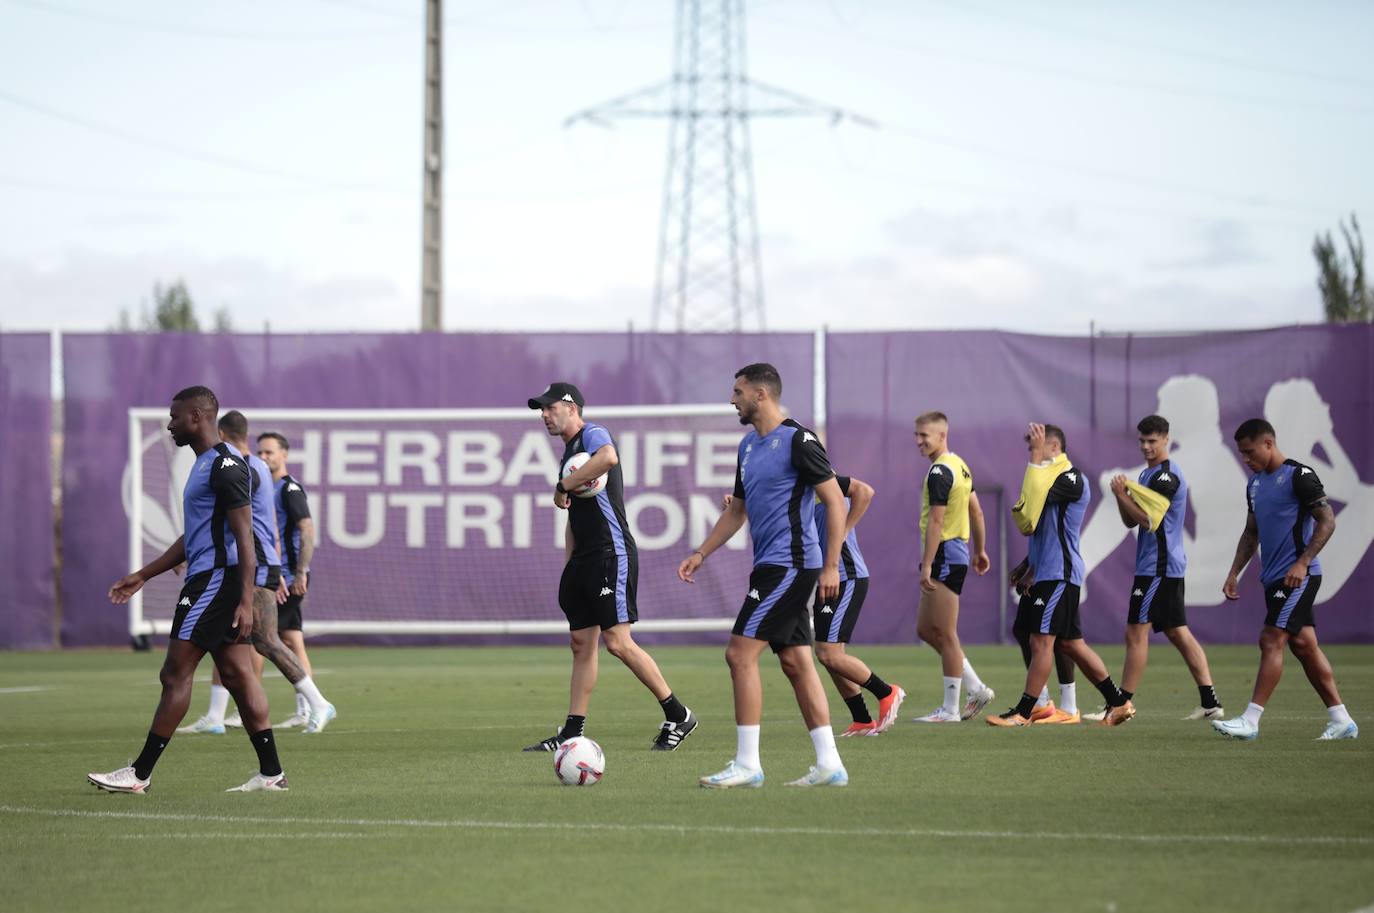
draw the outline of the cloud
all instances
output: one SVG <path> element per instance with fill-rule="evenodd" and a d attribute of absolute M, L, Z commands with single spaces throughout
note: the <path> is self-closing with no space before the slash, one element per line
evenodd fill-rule
<path fill-rule="evenodd" d="M 1154 261 L 1148 264 L 1151 268 L 1181 270 L 1207 270 L 1239 265 L 1269 262 L 1270 258 L 1262 255 L 1255 249 L 1249 227 L 1236 220 L 1216 220 L 1205 223 L 1195 234 L 1194 242 L 1199 250 L 1197 255 L 1176 259 Z"/>

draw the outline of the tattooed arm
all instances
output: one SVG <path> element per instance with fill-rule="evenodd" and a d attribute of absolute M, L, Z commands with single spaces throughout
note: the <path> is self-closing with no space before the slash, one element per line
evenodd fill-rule
<path fill-rule="evenodd" d="M 1333 511 L 1327 499 L 1323 497 L 1309 508 L 1316 522 L 1311 539 L 1306 548 L 1290 568 L 1285 576 L 1285 583 L 1291 587 L 1299 586 L 1308 574 L 1309 566 L 1332 536 L 1336 525 Z"/>
<path fill-rule="evenodd" d="M 1253 512 L 1248 513 L 1245 528 L 1239 540 L 1232 566 L 1223 586 L 1223 595 L 1230 600 L 1239 599 L 1238 577 L 1257 551 L 1259 543 L 1259 536 L 1256 518 Z"/>

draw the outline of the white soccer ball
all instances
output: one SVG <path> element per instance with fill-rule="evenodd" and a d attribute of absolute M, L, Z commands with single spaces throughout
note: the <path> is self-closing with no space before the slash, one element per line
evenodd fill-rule
<path fill-rule="evenodd" d="M 561 784 L 571 786 L 585 786 L 594 785 L 600 781 L 604 773 L 605 761 L 603 751 L 596 742 L 588 738 L 579 736 L 564 742 L 556 750 L 554 756 L 554 770 Z"/>
<path fill-rule="evenodd" d="M 590 498 L 594 497 L 605 488 L 608 474 L 604 473 L 598 477 L 586 483 L 570 493 L 580 498 Z M 581 468 L 591 459 L 591 455 L 585 452 L 573 454 L 564 465 L 561 472 L 561 478 L 565 479 L 573 472 Z"/>

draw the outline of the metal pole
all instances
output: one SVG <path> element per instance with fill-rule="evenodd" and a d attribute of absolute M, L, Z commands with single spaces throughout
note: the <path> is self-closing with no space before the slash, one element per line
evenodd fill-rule
<path fill-rule="evenodd" d="M 425 91 L 422 171 L 423 175 L 422 288 L 420 327 L 422 331 L 441 331 L 443 325 L 442 302 L 443 283 L 442 278 L 443 132 L 442 79 L 442 33 L 443 29 L 442 0 L 426 0 Z"/>

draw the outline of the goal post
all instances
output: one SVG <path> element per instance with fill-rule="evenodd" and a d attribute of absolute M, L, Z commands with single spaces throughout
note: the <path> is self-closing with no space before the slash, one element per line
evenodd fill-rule
<path fill-rule="evenodd" d="M 317 537 L 304 623 L 309 634 L 376 635 L 528 635 L 562 633 L 568 629 L 556 598 L 565 556 L 566 515 L 551 502 L 564 442 L 547 434 L 535 411 L 527 409 L 261 409 L 245 409 L 252 441 L 262 432 L 277 431 L 291 442 L 287 470 L 306 488 Z M 676 579 L 676 566 L 706 536 L 721 512 L 721 497 L 733 487 L 736 449 L 742 433 L 732 406 L 696 405 L 588 407 L 586 420 L 606 425 L 615 439 L 625 483 L 626 516 L 639 548 L 638 629 L 647 632 L 719 632 L 731 629 L 752 563 L 744 530 L 717 552 L 689 586 Z M 176 448 L 166 430 L 166 408 L 133 408 L 128 413 L 129 463 L 124 476 L 130 567 L 141 568 L 182 534 L 181 491 L 195 458 L 188 448 Z M 130 636 L 168 635 L 182 577 L 170 572 L 149 582 L 129 603 Z"/>

